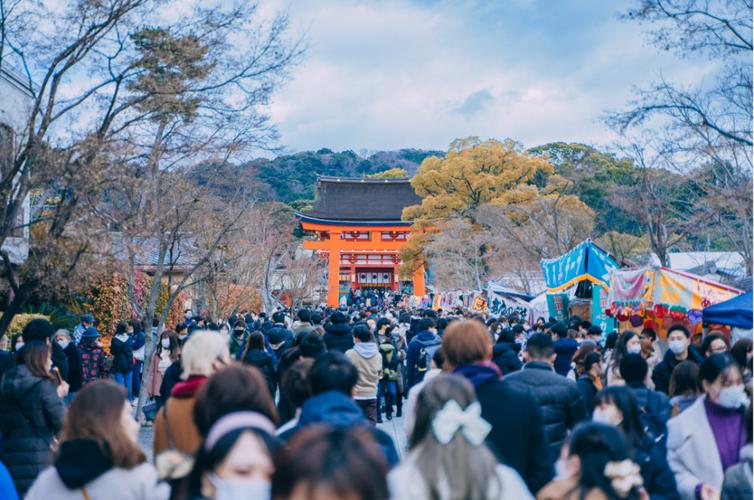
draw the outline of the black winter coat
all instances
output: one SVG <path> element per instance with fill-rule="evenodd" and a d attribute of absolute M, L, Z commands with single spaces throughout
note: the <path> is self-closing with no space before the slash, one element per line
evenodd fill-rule
<path fill-rule="evenodd" d="M 668 396 L 661 392 L 648 389 L 643 383 L 631 383 L 627 385 L 632 391 L 637 401 L 638 406 L 642 413 L 646 415 L 645 422 L 649 422 L 651 432 L 654 438 L 658 439 L 664 446 L 667 435 L 667 423 L 670 418 L 671 411 L 671 407 Z"/>
<path fill-rule="evenodd" d="M 595 397 L 599 391 L 588 374 L 581 374 L 576 383 L 584 402 L 587 413 L 587 418 L 590 419 L 593 413 L 595 404 Z"/>
<path fill-rule="evenodd" d="M 51 345 L 51 355 L 52 363 L 54 367 L 58 368 L 60 374 L 63 380 L 67 380 L 69 368 L 67 356 L 61 346 L 52 340 Z"/>
<path fill-rule="evenodd" d="M 254 366 L 260 370 L 266 381 L 273 399 L 275 394 L 277 379 L 274 363 L 271 355 L 265 351 L 251 349 L 243 360 L 243 364 L 248 364 Z"/>
<path fill-rule="evenodd" d="M 548 453 L 540 409 L 532 397 L 513 388 L 511 384 L 497 380 L 484 382 L 476 388 L 476 394 L 482 408 L 482 417 L 492 425 L 492 429 L 487 439 L 487 443 L 500 462 L 512 467 L 521 475 L 531 492 L 535 493 L 551 480 L 554 474 L 552 462 L 543 459 Z"/>
<path fill-rule="evenodd" d="M 325 326 L 325 334 L 323 338 L 327 347 L 328 351 L 337 351 L 343 353 L 352 348 L 354 344 L 350 325 L 346 323 L 330 323 Z"/>
<path fill-rule="evenodd" d="M 674 475 L 670 467 L 666 457 L 666 449 L 662 444 L 653 442 L 651 439 L 647 438 L 638 446 L 634 446 L 634 460 L 640 467 L 642 476 L 644 483 L 644 487 L 652 500 L 680 500 Z"/>
<path fill-rule="evenodd" d="M 535 361 L 527 363 L 521 371 L 508 375 L 505 380 L 513 387 L 532 396 L 540 407 L 550 452 L 550 458 L 553 464 L 557 459 L 562 445 L 570 431 L 574 428 L 576 424 L 586 419 L 586 407 L 576 384 L 562 376 L 555 373 L 548 363 Z"/>
<path fill-rule="evenodd" d="M 121 340 L 114 336 L 111 341 L 110 350 L 112 356 L 113 356 L 111 372 L 116 373 L 122 373 L 131 372 L 133 369 L 133 338 L 129 337 L 125 341 Z"/>
<path fill-rule="evenodd" d="M 672 373 L 676 366 L 682 362 L 678 361 L 672 351 L 668 349 L 662 361 L 656 365 L 652 373 L 652 379 L 655 385 L 655 390 L 669 394 L 669 384 Z M 697 353 L 696 350 L 689 348 L 687 360 L 696 363 L 698 366 L 703 360 L 702 356 Z"/>
<path fill-rule="evenodd" d="M 81 354 L 74 342 L 70 342 L 68 346 L 64 349 L 68 362 L 69 369 L 68 372 L 68 377 L 66 381 L 69 385 L 69 392 L 76 392 L 81 389 L 82 383 L 82 367 Z"/>
<path fill-rule="evenodd" d="M 51 457 L 51 447 L 62 425 L 64 413 L 64 404 L 57 394 L 56 387 L 52 381 L 33 375 L 25 365 L 19 365 L 7 371 L 0 383 L 0 432 L 2 436 L 2 452 L 0 458 L 9 470 L 21 498 L 25 494 L 39 473 L 49 465 Z"/>
<path fill-rule="evenodd" d="M 498 366 L 503 374 L 504 375 L 520 370 L 522 366 L 522 363 L 513 347 L 509 344 L 505 342 L 501 342 L 496 344 L 493 349 L 493 357 L 492 361 Z"/>

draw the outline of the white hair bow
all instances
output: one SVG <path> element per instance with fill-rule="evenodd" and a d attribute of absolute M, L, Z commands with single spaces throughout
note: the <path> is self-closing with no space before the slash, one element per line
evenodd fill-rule
<path fill-rule="evenodd" d="M 487 436 L 491 429 L 491 425 L 481 417 L 481 405 L 477 402 L 472 402 L 464 411 L 455 400 L 448 400 L 444 406 L 436 415 L 432 423 L 432 429 L 435 436 L 442 445 L 448 444 L 453 438 L 456 432 L 460 430 L 469 443 L 475 446 L 482 444 Z"/>

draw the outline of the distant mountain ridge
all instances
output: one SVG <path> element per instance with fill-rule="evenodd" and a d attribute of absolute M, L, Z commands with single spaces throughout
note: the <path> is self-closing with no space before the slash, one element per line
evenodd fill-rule
<path fill-rule="evenodd" d="M 414 175 L 424 159 L 431 156 L 445 156 L 443 151 L 413 149 L 374 152 L 365 158 L 350 150 L 335 152 L 325 147 L 316 151 L 307 151 L 286 155 L 282 155 L 272 159 L 259 158 L 238 166 L 237 169 L 239 177 L 246 177 L 250 171 L 260 183 L 261 190 L 269 193 L 269 199 L 286 203 L 313 199 L 317 175 L 351 177 L 361 177 L 395 168 L 401 168 Z"/>

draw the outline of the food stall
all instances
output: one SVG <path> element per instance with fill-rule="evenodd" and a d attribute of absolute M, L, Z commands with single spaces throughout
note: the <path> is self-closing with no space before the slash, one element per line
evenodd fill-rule
<path fill-rule="evenodd" d="M 684 324 L 692 333 L 700 333 L 702 329 L 703 309 L 738 296 L 743 292 L 738 289 L 709 280 L 693 274 L 673 270 L 666 267 L 654 266 L 631 270 L 612 270 L 609 277 L 610 284 L 606 314 L 617 319 L 621 331 L 629 329 L 639 330 L 645 327 L 652 327 L 663 340 L 669 326 L 678 323 Z"/>
<path fill-rule="evenodd" d="M 600 248 L 592 240 L 587 239 L 562 256 L 554 259 L 542 259 L 541 264 L 545 280 L 549 316 L 559 320 L 575 314 L 602 328 L 603 332 L 608 333 L 614 329 L 614 323 L 605 313 L 608 295 L 610 270 L 618 269 L 618 265 L 609 253 Z"/>

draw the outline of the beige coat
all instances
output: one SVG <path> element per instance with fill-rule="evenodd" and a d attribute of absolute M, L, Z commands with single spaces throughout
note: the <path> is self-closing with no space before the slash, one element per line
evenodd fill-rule
<path fill-rule="evenodd" d="M 378 349 L 376 355 L 369 358 L 365 358 L 354 349 L 350 349 L 344 354 L 356 367 L 359 374 L 358 381 L 354 389 L 354 399 L 373 399 L 377 397 L 377 389 L 379 380 L 382 378 L 382 357 Z"/>

